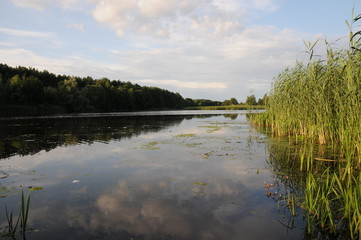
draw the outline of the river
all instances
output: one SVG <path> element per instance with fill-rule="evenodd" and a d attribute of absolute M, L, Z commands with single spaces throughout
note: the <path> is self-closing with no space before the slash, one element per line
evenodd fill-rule
<path fill-rule="evenodd" d="M 27 239 L 226 239 L 303 239 L 305 222 L 301 217 L 293 218 L 281 190 L 285 196 L 287 189 L 275 185 L 280 182 L 280 175 L 270 163 L 273 155 L 270 149 L 271 139 L 251 126 L 247 120 L 247 111 L 165 111 L 153 112 L 98 114 L 81 114 L 45 117 L 0 119 L 0 217 L 3 236 L 7 226 L 5 206 L 17 216 L 21 200 L 21 192 L 30 197 L 29 215 L 25 234 Z M 21 233 L 17 230 L 16 239 L 22 239 Z"/>

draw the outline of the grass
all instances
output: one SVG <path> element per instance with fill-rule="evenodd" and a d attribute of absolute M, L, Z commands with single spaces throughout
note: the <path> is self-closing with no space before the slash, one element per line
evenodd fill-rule
<path fill-rule="evenodd" d="M 183 109 L 185 110 L 241 110 L 258 109 L 263 109 L 266 107 L 259 105 L 229 105 L 225 106 L 203 106 L 187 107 Z"/>
<path fill-rule="evenodd" d="M 351 239 L 361 238 L 361 106 L 361 31 L 354 32 L 350 23 L 350 47 L 345 50 L 335 50 L 326 42 L 326 56 L 322 59 L 314 59 L 314 48 L 316 44 L 306 43 L 310 57 L 309 63 L 305 64 L 297 62 L 294 67 L 285 69 L 274 80 L 269 96 L 265 112 L 251 116 L 252 124 L 268 128 L 269 133 L 275 137 L 282 137 L 287 136 L 290 144 L 299 144 L 298 151 L 299 171 L 306 174 L 304 196 L 300 204 L 308 213 L 307 233 L 313 233 L 316 228 L 335 234 L 347 228 Z M 354 23 L 361 19 L 361 14 L 352 19 Z"/>

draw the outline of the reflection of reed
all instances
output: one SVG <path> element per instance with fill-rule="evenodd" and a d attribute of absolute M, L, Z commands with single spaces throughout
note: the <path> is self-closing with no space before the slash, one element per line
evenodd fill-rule
<path fill-rule="evenodd" d="M 318 156 L 322 159 L 329 159 L 331 150 L 324 146 L 305 144 L 291 144 L 288 142 L 270 141 L 268 147 L 270 156 L 268 162 L 270 171 L 274 173 L 275 182 L 271 183 L 265 183 L 265 188 L 266 196 L 275 200 L 279 206 L 283 207 L 282 220 L 288 214 L 288 220 L 281 222 L 289 228 L 293 228 L 296 219 L 306 217 L 305 237 L 311 239 L 320 238 L 324 239 L 342 237 L 355 239 L 361 236 L 361 173 L 354 173 L 352 178 L 342 180 L 342 172 L 345 168 L 340 164 L 344 162 L 313 160 Z"/>
<path fill-rule="evenodd" d="M 16 239 L 16 237 L 19 233 L 21 235 L 23 239 L 26 239 L 26 232 L 28 229 L 27 224 L 29 211 L 30 203 L 30 195 L 26 198 L 25 199 L 24 192 L 22 192 L 21 199 L 20 210 L 17 219 L 15 220 L 12 209 L 9 213 L 9 211 L 6 205 L 5 206 L 5 213 L 7 221 L 7 226 L 3 227 L 3 232 L 0 236 L 1 237 L 7 238 Z M 20 227 L 19 225 L 20 222 Z"/>

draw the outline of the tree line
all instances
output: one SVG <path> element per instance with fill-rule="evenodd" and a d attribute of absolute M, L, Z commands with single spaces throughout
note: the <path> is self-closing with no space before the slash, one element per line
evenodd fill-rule
<path fill-rule="evenodd" d="M 240 103 L 234 98 L 223 101 L 214 101 L 207 99 L 199 99 L 183 98 L 180 94 L 156 87 L 149 87 L 118 80 L 111 80 L 107 78 L 95 79 L 91 77 L 81 77 L 62 75 L 58 75 L 51 73 L 46 70 L 40 71 L 34 68 L 28 68 L 20 66 L 13 67 L 0 63 L 0 115 L 7 113 L 7 115 L 41 114 L 60 113 L 99 112 L 136 111 L 142 110 L 161 109 L 181 109 L 185 107 L 206 106 L 213 106 L 236 105 Z M 251 105 L 262 105 L 262 98 L 257 102 L 254 95 L 247 96 L 246 104 Z"/>
<path fill-rule="evenodd" d="M 80 77 L 61 75 L 56 75 L 45 70 L 39 71 L 33 68 L 19 67 L 14 68 L 4 64 L 0 64 L 0 105 L 5 106 L 34 106 L 45 109 L 55 109 L 59 111 L 70 113 L 81 112 L 99 112 L 122 111 L 129 111 L 155 109 L 180 109 L 184 107 L 186 103 L 183 97 L 179 94 L 155 87 L 149 87 L 118 80 L 110 80 L 106 78 L 94 79 L 91 77 Z"/>

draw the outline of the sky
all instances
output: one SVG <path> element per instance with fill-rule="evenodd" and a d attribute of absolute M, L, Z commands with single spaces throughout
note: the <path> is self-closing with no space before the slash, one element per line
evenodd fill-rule
<path fill-rule="evenodd" d="M 180 93 L 184 98 L 207 99 L 222 101 L 233 97 L 240 101 L 245 101 L 246 97 L 253 94 L 258 98 L 269 92 L 274 79 L 285 67 L 291 67 L 298 61 L 305 61 L 308 57 L 304 42 L 318 42 L 316 51 L 318 55 L 323 55 L 325 39 L 337 48 L 342 48 L 348 44 L 349 30 L 345 21 L 351 21 L 353 7 L 355 16 L 361 13 L 361 0 L 122 0 L 0 0 L 0 62 L 13 66 L 33 67 L 41 71 L 45 69 L 52 73 L 74 76 L 100 78 L 106 77 L 112 80 L 128 81 L 144 86 L 154 86 Z"/>

